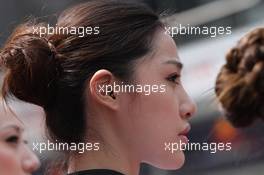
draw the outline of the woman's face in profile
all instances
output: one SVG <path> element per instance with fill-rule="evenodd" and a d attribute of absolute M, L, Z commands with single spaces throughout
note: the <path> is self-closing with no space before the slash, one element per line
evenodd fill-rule
<path fill-rule="evenodd" d="M 185 161 L 183 151 L 175 149 L 173 153 L 164 145 L 180 144 L 180 142 L 185 143 L 187 138 L 182 136 L 186 134 L 190 128 L 188 120 L 196 111 L 196 106 L 186 93 L 180 79 L 182 68 L 175 43 L 172 38 L 164 33 L 164 31 L 160 31 L 155 35 L 153 53 L 140 60 L 136 66 L 135 73 L 136 84 L 145 85 L 159 85 L 157 86 L 165 85 L 165 92 L 157 92 L 147 95 L 144 93 L 138 93 L 136 97 L 128 93 L 124 93 L 120 95 L 122 101 L 121 105 L 123 110 L 121 115 L 126 116 L 124 119 L 121 130 L 130 146 L 135 151 L 140 155 L 140 160 L 144 162 L 149 163 L 157 167 L 164 169 L 179 169 Z"/>
<path fill-rule="evenodd" d="M 39 161 L 35 154 L 29 149 L 24 138 L 23 131 L 23 125 L 10 111 L 1 109 L 0 112 L 0 166 L 0 174 L 7 175 L 27 175 L 33 173 L 39 166 Z"/>

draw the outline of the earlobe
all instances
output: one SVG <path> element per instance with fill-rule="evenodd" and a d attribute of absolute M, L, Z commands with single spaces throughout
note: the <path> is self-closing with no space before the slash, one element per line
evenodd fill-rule
<path fill-rule="evenodd" d="M 110 71 L 106 70 L 102 69 L 104 70 L 98 70 L 91 78 L 89 84 L 89 93 L 92 98 L 91 99 L 96 101 L 98 103 L 114 110 L 115 110 L 118 108 L 118 104 L 116 94 L 114 93 L 113 86 L 112 86 L 115 80 L 114 76 L 113 75 Z"/>

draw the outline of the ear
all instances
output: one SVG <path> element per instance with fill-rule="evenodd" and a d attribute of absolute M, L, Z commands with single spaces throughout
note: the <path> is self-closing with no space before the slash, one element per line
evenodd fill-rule
<path fill-rule="evenodd" d="M 115 79 L 113 75 L 110 71 L 103 69 L 99 70 L 91 77 L 89 84 L 89 88 L 90 94 L 92 98 L 91 99 L 96 101 L 96 102 L 101 104 L 113 110 L 117 110 L 119 106 L 119 99 L 117 98 L 117 94 L 114 92 L 113 85 L 115 81 Z"/>

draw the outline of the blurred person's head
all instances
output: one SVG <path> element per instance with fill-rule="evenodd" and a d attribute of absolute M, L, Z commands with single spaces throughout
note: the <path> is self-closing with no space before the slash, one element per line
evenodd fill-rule
<path fill-rule="evenodd" d="M 257 28 L 247 34 L 238 42 L 236 46 L 231 49 L 226 56 L 226 64 L 222 68 L 217 78 L 216 85 L 215 89 L 218 100 L 219 100 L 227 118 L 232 122 L 232 124 L 238 127 L 248 126 L 256 119 L 264 119 L 264 28 Z"/>
<path fill-rule="evenodd" d="M 13 95 L 24 101 L 42 106 L 46 115 L 46 124 L 53 139 L 66 143 L 98 140 L 106 146 L 110 145 L 109 149 L 118 146 L 119 150 L 114 151 L 121 151 L 133 161 L 146 162 L 158 167 L 168 169 L 176 169 L 182 166 L 184 162 L 184 155 L 181 149 L 172 154 L 168 151 L 164 151 L 164 142 L 179 142 L 188 131 L 189 127 L 188 119 L 195 113 L 195 105 L 185 92 L 180 79 L 182 66 L 175 43 L 170 36 L 166 35 L 159 17 L 149 9 L 142 5 L 113 1 L 106 1 L 98 0 L 78 5 L 65 11 L 59 16 L 56 26 L 61 27 L 99 26 L 100 33 L 96 35 L 88 35 L 81 37 L 71 34 L 52 34 L 41 37 L 37 34 L 33 34 L 33 27 L 45 26 L 45 24 L 26 23 L 19 26 L 10 37 L 1 52 L 6 71 L 3 87 L 3 96 Z M 164 92 L 158 92 L 147 95 L 139 92 L 113 92 L 109 93 L 97 91 L 99 87 L 121 83 L 127 84 L 138 85 L 155 85 L 159 86 L 164 85 Z"/>
<path fill-rule="evenodd" d="M 39 166 L 39 161 L 35 154 L 29 148 L 25 139 L 23 123 L 8 109 L 4 109 L 4 108 L 1 104 L 0 107 L 0 162 L 0 174 L 7 175 L 27 175 L 33 173 Z"/>

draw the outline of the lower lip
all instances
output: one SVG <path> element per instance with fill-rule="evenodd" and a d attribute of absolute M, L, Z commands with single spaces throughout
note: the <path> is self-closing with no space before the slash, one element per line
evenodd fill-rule
<path fill-rule="evenodd" d="M 189 141 L 190 140 L 186 137 L 188 136 L 183 135 L 179 135 L 179 137 L 183 144 L 184 142 L 186 145 Z"/>

